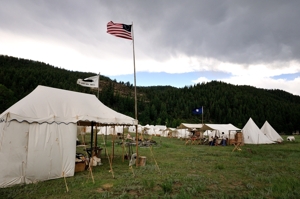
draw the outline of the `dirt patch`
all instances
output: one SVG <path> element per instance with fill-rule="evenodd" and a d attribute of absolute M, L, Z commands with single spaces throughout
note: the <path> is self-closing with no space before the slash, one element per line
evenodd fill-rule
<path fill-rule="evenodd" d="M 98 188 L 96 191 L 96 192 L 101 193 L 105 192 L 105 190 L 101 188 Z"/>
<path fill-rule="evenodd" d="M 113 184 L 108 183 L 103 185 L 102 184 L 102 189 L 105 191 L 109 191 L 113 186 Z M 100 189 L 101 189 L 101 188 L 100 187 Z"/>

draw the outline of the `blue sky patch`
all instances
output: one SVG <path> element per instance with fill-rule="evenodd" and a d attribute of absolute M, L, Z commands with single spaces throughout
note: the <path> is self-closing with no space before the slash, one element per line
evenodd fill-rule
<path fill-rule="evenodd" d="M 157 73 L 142 72 L 138 72 L 136 75 L 136 82 L 137 86 L 161 86 L 172 85 L 172 86 L 180 88 L 185 86 L 189 86 L 194 84 L 192 81 L 197 79 L 201 77 L 205 77 L 209 80 L 215 80 L 224 78 L 228 78 L 232 75 L 230 74 L 221 72 L 205 71 L 203 72 L 195 72 L 176 74 L 171 74 L 163 72 Z M 133 73 L 128 75 L 113 76 L 109 76 L 113 81 L 114 79 L 118 82 L 129 82 L 134 85 L 134 77 Z"/>
<path fill-rule="evenodd" d="M 293 80 L 298 77 L 300 77 L 300 72 L 296 73 L 286 74 L 282 74 L 277 76 L 273 76 L 273 79 L 280 79 Z"/>

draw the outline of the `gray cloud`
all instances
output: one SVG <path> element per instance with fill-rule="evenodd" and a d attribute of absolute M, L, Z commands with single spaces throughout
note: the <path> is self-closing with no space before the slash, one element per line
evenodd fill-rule
<path fill-rule="evenodd" d="M 282 1 L 277 0 L 269 1 L 251 1 L 223 0 L 217 1 L 191 0 L 187 1 L 171 0 L 160 1 L 156 0 L 148 1 L 133 0 L 129 1 L 106 1 L 102 0 L 78 1 L 70 0 L 34 1 L 9 0 L 1 3 L 0 10 L 0 30 L 12 32 L 16 34 L 29 35 L 60 41 L 72 46 L 79 48 L 83 45 L 101 48 L 109 39 L 106 34 L 106 23 L 111 20 L 116 22 L 129 23 L 134 22 L 134 30 L 137 49 L 157 60 L 165 60 L 178 54 L 183 54 L 190 56 L 210 57 L 223 61 L 244 64 L 263 63 L 279 61 L 300 60 L 300 42 L 299 38 L 300 20 L 300 1 L 296 0 Z"/>

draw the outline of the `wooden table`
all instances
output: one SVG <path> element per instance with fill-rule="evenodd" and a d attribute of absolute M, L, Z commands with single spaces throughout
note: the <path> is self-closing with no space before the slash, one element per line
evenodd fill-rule
<path fill-rule="evenodd" d="M 101 157 L 101 154 L 102 148 L 98 147 L 93 147 L 93 151 L 96 153 L 94 155 L 99 158 Z M 84 149 L 88 154 L 90 158 L 92 156 L 92 152 L 91 148 L 87 148 L 85 149 Z"/>

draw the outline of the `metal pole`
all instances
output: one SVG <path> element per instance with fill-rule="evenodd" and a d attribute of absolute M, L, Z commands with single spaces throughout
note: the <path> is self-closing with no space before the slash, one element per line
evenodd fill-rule
<path fill-rule="evenodd" d="M 98 80 L 98 92 L 97 97 L 99 100 L 99 91 L 100 77 L 100 73 L 99 71 Z"/>
<path fill-rule="evenodd" d="M 203 126 L 203 117 L 204 113 L 203 106 L 202 107 L 202 128 Z"/>
<path fill-rule="evenodd" d="M 133 54 L 134 70 L 134 85 L 135 101 L 135 118 L 137 123 L 138 120 L 137 113 L 137 102 L 136 85 L 136 74 L 135 59 L 135 55 L 134 40 L 133 25 L 133 21 L 132 23 L 132 33 L 133 49 Z M 136 166 L 138 166 L 139 155 L 138 152 L 138 125 L 136 122 L 136 150 L 137 157 L 136 162 Z"/>

